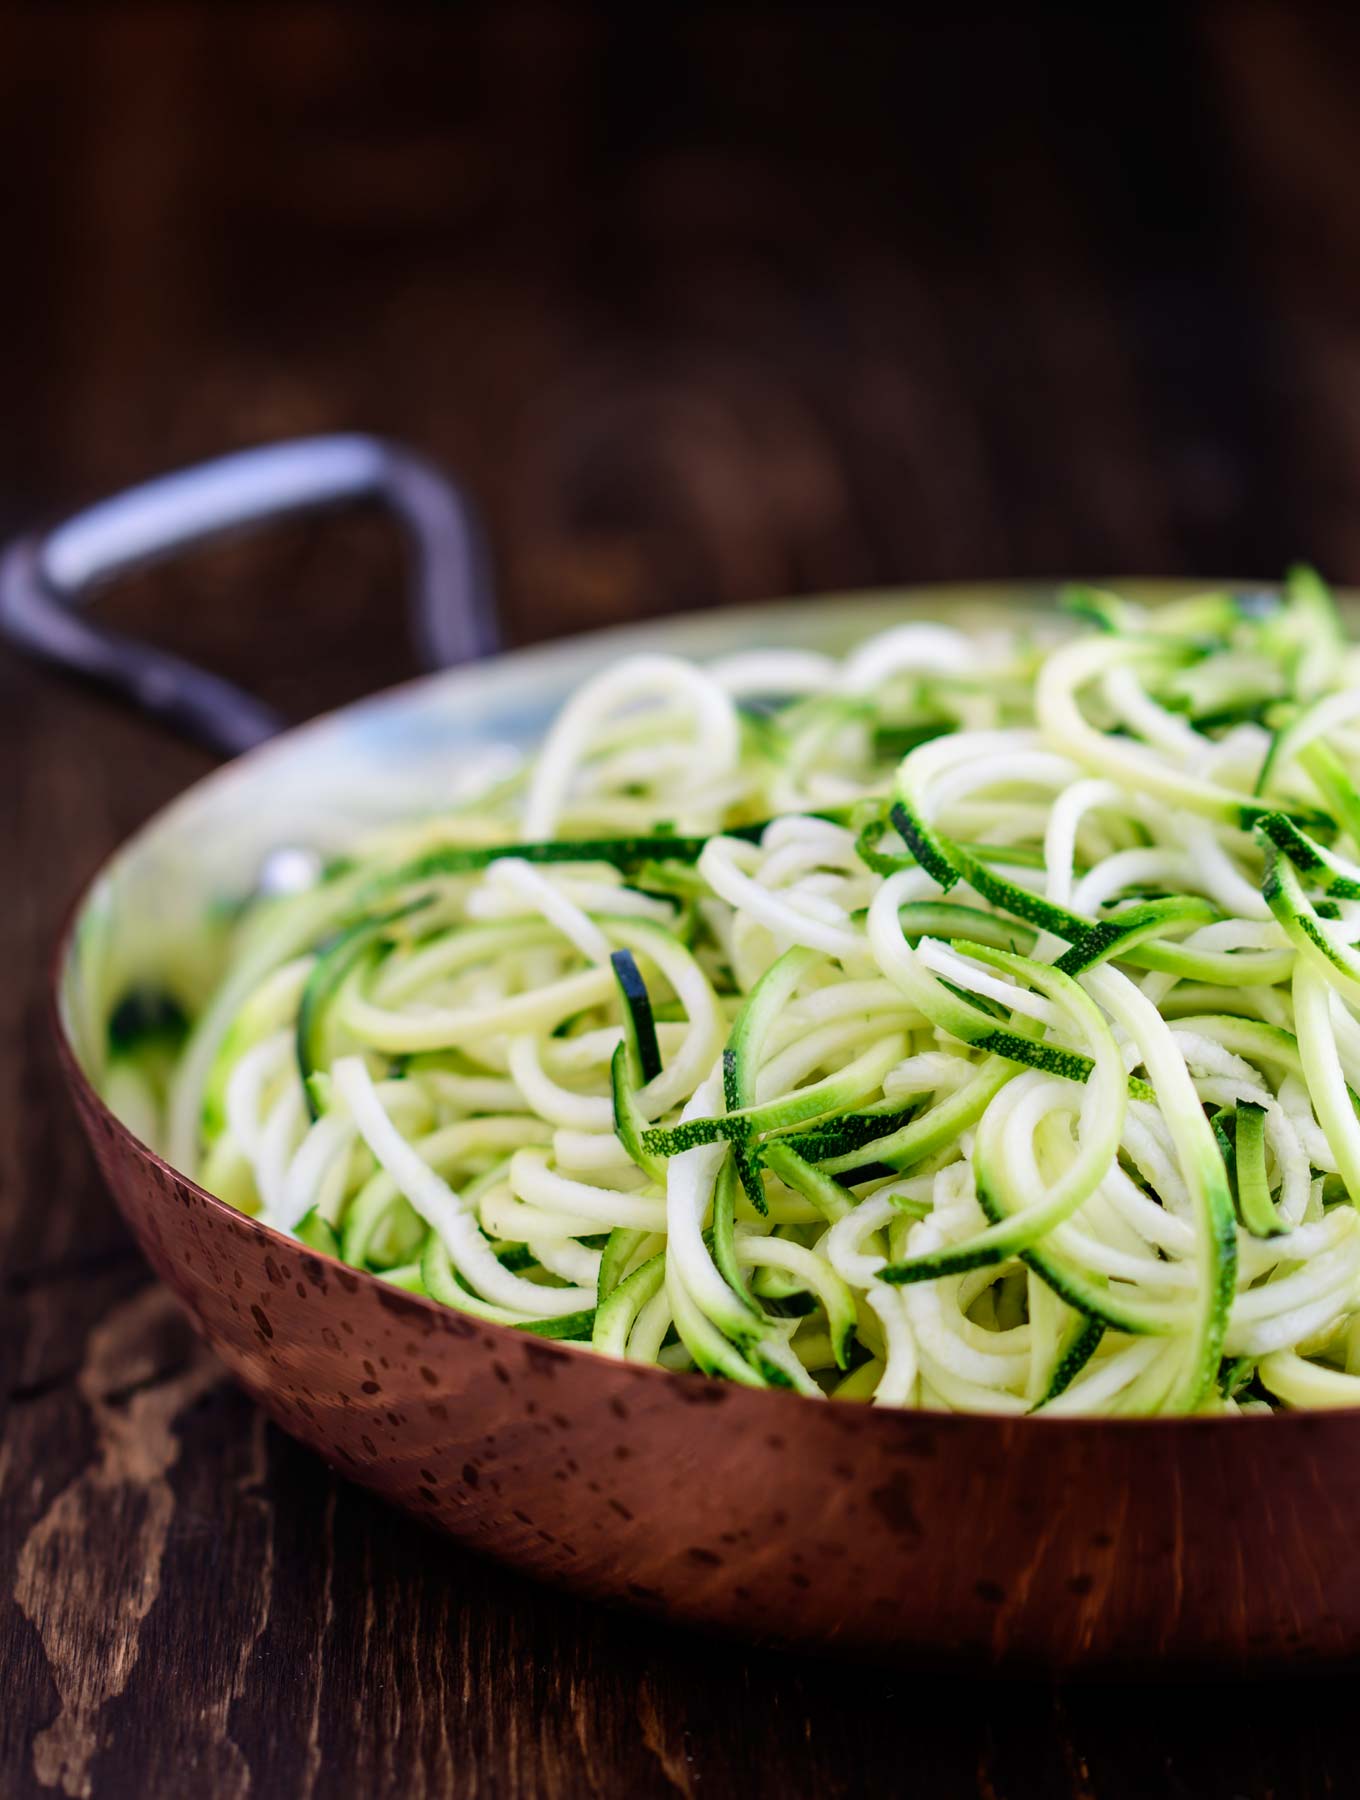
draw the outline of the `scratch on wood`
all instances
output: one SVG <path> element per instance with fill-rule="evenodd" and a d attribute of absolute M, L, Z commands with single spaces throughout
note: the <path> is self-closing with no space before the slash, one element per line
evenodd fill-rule
<path fill-rule="evenodd" d="M 667 1781 L 676 1792 L 688 1797 L 693 1795 L 690 1773 L 682 1756 L 678 1756 L 668 1747 L 664 1723 L 657 1708 L 656 1700 L 650 1680 L 644 1679 L 638 1691 L 637 1709 L 644 1745 L 656 1760 Z"/>
<path fill-rule="evenodd" d="M 452 1794 L 456 1789 L 454 1756 L 449 1730 L 450 1707 L 440 1703 L 435 1710 L 437 1741 L 435 1763 L 435 1792 Z M 434 1666 L 434 1691 L 436 1695 L 445 1696 L 449 1690 L 449 1676 L 447 1662 L 447 1649 L 450 1639 L 448 1612 L 448 1592 L 442 1595 L 439 1626 L 435 1633 L 433 1646 Z"/>
<path fill-rule="evenodd" d="M 303 1794 L 307 1800 L 314 1794 L 322 1763 L 321 1729 L 323 1692 L 325 1680 L 327 1639 L 334 1620 L 334 1530 L 337 1490 L 333 1484 L 327 1492 L 322 1514 L 322 1577 L 323 1609 L 317 1637 L 315 1686 L 306 1744 Z"/>
<path fill-rule="evenodd" d="M 564 1695 L 569 1711 L 572 1730 L 581 1758 L 579 1778 L 588 1784 L 591 1795 L 598 1795 L 601 1790 L 595 1778 L 598 1760 L 594 1753 L 591 1738 L 592 1711 L 590 1686 L 579 1670 L 566 1669 L 561 1677 Z"/>
<path fill-rule="evenodd" d="M 219 1788 L 224 1800 L 245 1800 L 252 1787 L 250 1767 L 243 1752 L 231 1735 L 229 1725 L 231 1706 L 244 1690 L 248 1668 L 256 1645 L 268 1622 L 273 1598 L 274 1546 L 272 1530 L 265 1530 L 248 1589 L 254 1600 L 253 1614 L 241 1634 L 230 1682 L 207 1701 L 202 1714 L 215 1742 L 226 1752 L 230 1771 Z M 269 1524 L 274 1509 L 267 1496 L 268 1458 L 268 1420 L 262 1412 L 254 1412 L 251 1420 L 248 1468 L 234 1486 L 237 1499 L 234 1512 L 253 1505 Z"/>
<path fill-rule="evenodd" d="M 977 1800 L 1001 1800 L 1001 1796 L 992 1778 L 990 1745 L 985 1742 L 979 1746 L 976 1770 L 976 1788 Z"/>
<path fill-rule="evenodd" d="M 1070 1800 L 1097 1800 L 1087 1758 L 1077 1745 L 1071 1731 L 1070 1723 L 1061 1693 L 1056 1690 L 1053 1695 L 1052 1710 L 1053 1722 L 1068 1780 Z"/>
<path fill-rule="evenodd" d="M 140 1388 L 122 1407 L 111 1399 L 128 1382 L 129 1370 L 154 1366 L 153 1347 L 179 1315 L 167 1291 L 152 1285 L 141 1290 L 92 1330 L 76 1384 L 90 1412 L 95 1432 L 95 1459 L 61 1491 L 34 1526 L 20 1551 L 13 1597 L 41 1636 L 61 1705 L 58 1715 L 33 1741 L 33 1768 L 38 1781 L 75 1797 L 92 1794 L 90 1766 L 98 1746 L 98 1715 L 107 1702 L 122 1692 L 138 1657 L 141 1626 L 159 1591 L 162 1559 L 175 1500 L 165 1476 L 180 1454 L 173 1421 L 193 1400 L 223 1378 L 221 1368 L 199 1347 L 168 1378 Z M 117 1559 L 91 1555 L 91 1545 L 117 1537 L 126 1550 Z"/>

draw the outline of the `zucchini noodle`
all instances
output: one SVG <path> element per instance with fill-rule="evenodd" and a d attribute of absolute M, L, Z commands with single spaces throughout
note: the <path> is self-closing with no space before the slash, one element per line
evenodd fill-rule
<path fill-rule="evenodd" d="M 1360 740 L 1357 665 L 1319 578 L 1296 570 L 1277 597 L 1207 594 L 1154 610 L 1086 589 L 1067 597 L 1082 624 L 1048 637 L 906 624 L 858 645 L 844 661 L 785 649 L 740 654 L 708 669 L 655 653 L 612 664 L 574 693 L 530 765 L 473 809 L 377 835 L 299 894 L 248 903 L 219 989 L 167 1066 L 163 1043 L 120 1042 L 111 1089 L 181 1169 L 277 1230 L 451 1308 L 608 1355 L 821 1398 L 998 1414 L 1218 1414 L 1360 1403 Z"/>

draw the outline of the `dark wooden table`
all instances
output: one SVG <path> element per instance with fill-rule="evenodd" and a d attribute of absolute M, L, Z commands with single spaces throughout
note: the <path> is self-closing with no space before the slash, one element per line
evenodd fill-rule
<path fill-rule="evenodd" d="M 933 9 L 628 8 L 6 7 L 0 10 L 0 525 L 11 526 L 168 465 L 265 437 L 357 424 L 405 436 L 460 469 L 487 504 L 510 635 L 523 640 L 653 611 L 885 580 L 1109 570 L 1274 573 L 1303 553 L 1340 578 L 1360 578 L 1360 21 L 1345 12 L 1229 1 L 1211 8 Z M 206 757 L 8 658 L 0 678 L 0 1794 L 195 1796 L 655 1795 L 1194 1796 L 1300 1799 L 1360 1789 L 1350 1679 L 1218 1688 L 1022 1687 L 796 1659 L 679 1636 L 533 1588 L 389 1513 L 282 1437 L 224 1382 L 146 1274 L 100 1189 L 57 1082 L 43 972 L 63 906 L 103 854 L 207 765 Z M 134 583 L 103 603 L 122 624 L 192 651 L 301 714 L 402 674 L 395 552 L 370 522 L 311 527 Z"/>

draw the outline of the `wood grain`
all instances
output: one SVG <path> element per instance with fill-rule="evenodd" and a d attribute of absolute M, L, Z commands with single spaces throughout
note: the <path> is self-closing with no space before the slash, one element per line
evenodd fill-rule
<path fill-rule="evenodd" d="M 288 2 L 270 8 L 0 7 L 0 177 L 8 251 L 0 298 L 0 524 L 13 524 L 181 460 L 262 436 L 351 424 L 398 432 L 458 467 L 486 500 L 517 638 L 675 608 L 879 580 L 1106 569 L 1271 573 L 1306 551 L 1338 578 L 1360 578 L 1359 251 L 1352 201 L 1360 31 L 1344 9 L 1265 3 L 1054 10 L 712 7 L 331 8 Z M 205 1365 L 149 1288 L 60 1100 L 43 1010 L 42 968 L 63 905 L 95 862 L 206 762 L 42 674 L 0 659 L 0 1280 L 0 1668 L 0 1791 L 7 1795 L 688 1795 L 1317 1796 L 1360 1788 L 1344 1678 L 1266 1694 L 971 1685 L 966 1695 L 919 1677 L 748 1652 L 654 1629 L 529 1587 L 390 1515 L 274 1431 Z M 400 674 L 392 547 L 359 521 L 304 530 L 131 585 L 106 604 L 120 622 L 189 650 L 302 714 Z"/>

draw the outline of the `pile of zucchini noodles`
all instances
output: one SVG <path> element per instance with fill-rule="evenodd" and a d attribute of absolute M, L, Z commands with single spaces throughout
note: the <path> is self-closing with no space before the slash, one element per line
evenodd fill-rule
<path fill-rule="evenodd" d="M 703 669 L 664 655 L 633 656 L 598 673 L 564 706 L 535 760 L 469 810 L 384 834 L 288 898 L 259 898 L 242 913 L 224 980 L 187 1040 L 169 1083 L 168 1156 L 229 1202 L 308 1243 L 463 1312 L 630 1359 L 833 1399 L 1000 1414 L 1229 1412 L 1360 1402 L 1360 666 L 1319 578 L 1301 569 L 1279 595 L 1210 593 L 1152 610 L 1092 589 L 1068 593 L 1073 620 L 1041 633 L 902 624 L 837 660 L 788 650 L 743 654 Z"/>

